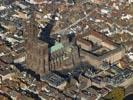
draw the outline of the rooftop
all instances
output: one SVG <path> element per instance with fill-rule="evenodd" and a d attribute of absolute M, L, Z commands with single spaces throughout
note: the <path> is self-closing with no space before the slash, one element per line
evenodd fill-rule
<path fill-rule="evenodd" d="M 60 85 L 65 82 L 65 79 L 58 75 L 52 72 L 51 72 L 46 75 L 42 77 L 41 78 L 42 81 L 45 81 L 52 86 L 56 87 Z"/>
<path fill-rule="evenodd" d="M 55 52 L 64 48 L 63 44 L 61 43 L 56 42 L 55 45 L 50 48 L 49 47 L 49 51 L 52 53 Z"/>

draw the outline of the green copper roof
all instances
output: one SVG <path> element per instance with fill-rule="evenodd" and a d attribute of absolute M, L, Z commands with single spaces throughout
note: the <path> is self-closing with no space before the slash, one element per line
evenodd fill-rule
<path fill-rule="evenodd" d="M 55 45 L 50 48 L 49 49 L 51 53 L 59 50 L 65 47 L 62 45 L 64 44 L 56 42 Z"/>

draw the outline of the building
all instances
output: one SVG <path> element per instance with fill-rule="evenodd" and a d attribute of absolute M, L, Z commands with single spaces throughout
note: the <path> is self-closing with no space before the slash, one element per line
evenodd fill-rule
<path fill-rule="evenodd" d="M 41 80 L 46 82 L 51 86 L 60 90 L 63 90 L 67 84 L 67 80 L 66 82 L 65 79 L 58 75 L 52 72 L 51 72 L 47 74 L 46 75 L 41 77 Z"/>
<path fill-rule="evenodd" d="M 104 88 L 106 85 L 106 83 L 104 82 L 102 77 L 98 76 L 95 77 L 91 79 L 92 83 L 92 85 L 97 87 L 100 88 Z"/>
<path fill-rule="evenodd" d="M 130 4 L 133 3 L 133 0 L 128 0 L 129 5 Z"/>
<path fill-rule="evenodd" d="M 97 100 L 98 96 L 98 93 L 96 89 L 95 89 L 91 86 L 92 87 L 88 87 L 88 88 L 83 90 L 79 95 L 79 99 L 82 100 Z"/>
<path fill-rule="evenodd" d="M 34 18 L 31 18 L 31 21 L 27 23 L 26 23 L 25 27 L 26 25 L 25 30 L 25 36 L 27 37 L 26 46 L 26 54 L 27 52 L 26 61 L 27 67 L 32 70 L 36 72 L 36 73 L 41 75 L 47 72 L 48 72 L 49 68 L 48 67 L 48 44 L 38 39 L 37 40 L 37 35 L 39 32 L 39 31 L 34 20 Z"/>
<path fill-rule="evenodd" d="M 61 70 L 65 68 L 70 68 L 76 63 L 80 60 L 78 58 L 77 60 L 78 53 L 76 49 L 74 51 L 74 47 L 69 46 L 69 45 L 66 46 L 65 47 L 63 43 L 56 41 L 55 40 L 55 39 L 50 37 L 51 30 L 53 26 L 54 22 L 52 19 L 44 29 L 43 27 L 41 34 L 40 32 L 40 36 L 37 40 L 37 38 L 39 31 L 34 20 L 34 13 L 33 15 L 30 22 L 25 23 L 25 37 L 27 38 L 26 47 L 27 52 L 26 63 L 28 67 L 29 68 L 34 71 L 41 75 L 49 71 L 56 70 Z"/>
<path fill-rule="evenodd" d="M 50 60 L 50 64 L 49 64 L 50 66 L 50 70 L 53 70 L 61 68 L 61 64 L 63 60 L 64 51 L 63 53 L 63 51 L 64 47 L 62 43 L 60 43 L 56 42 L 55 45 L 49 48 Z"/>
<path fill-rule="evenodd" d="M 115 63 L 120 60 L 124 56 L 126 51 L 126 47 L 115 43 L 108 37 L 101 33 L 94 31 L 92 31 L 87 34 L 83 34 L 83 35 L 79 37 L 83 39 L 77 39 L 76 42 L 78 45 L 79 47 L 79 44 L 81 49 L 80 51 L 82 56 L 86 56 L 85 57 L 83 60 L 87 61 L 92 65 L 98 67 L 96 68 L 100 68 L 105 69 L 104 64 L 105 66 L 105 62 L 106 63 L 110 64 Z M 83 49 L 85 50 L 82 50 Z"/>
<path fill-rule="evenodd" d="M 1 82 L 8 79 L 10 80 L 17 74 L 15 73 L 19 70 L 15 69 L 15 67 L 13 65 L 7 64 L 2 61 L 1 60 L 0 58 L 0 83 L 3 83 Z"/>
<path fill-rule="evenodd" d="M 40 4 L 44 3 L 45 0 L 25 0 L 29 3 L 34 4 Z"/>
<path fill-rule="evenodd" d="M 43 74 L 49 71 L 48 64 L 48 45 L 45 43 L 39 40 L 34 40 L 34 42 L 28 41 L 27 46 L 27 58 L 26 56 L 27 60 L 26 58 L 26 63 L 28 67 L 29 68 L 33 70 L 34 71 L 39 74 Z"/>
<path fill-rule="evenodd" d="M 14 23 L 13 22 L 5 21 L 3 22 L 5 23 L 1 22 L 1 27 L 4 27 L 2 28 L 8 32 L 12 33 L 16 31 L 16 27 Z"/>
<path fill-rule="evenodd" d="M 79 37 L 80 38 L 77 38 L 76 44 L 82 49 L 88 51 L 90 51 L 92 49 L 92 45 L 93 45 L 91 41 L 88 41 Z"/>
<path fill-rule="evenodd" d="M 102 0 L 92 0 L 90 1 L 97 4 L 100 4 L 104 1 Z"/>
<path fill-rule="evenodd" d="M 59 42 L 56 42 L 55 45 L 49 48 L 49 61 L 50 59 L 49 64 L 50 70 L 60 70 L 64 69 L 68 68 L 66 69 L 73 67 L 73 65 L 77 64 L 79 61 L 78 53 L 77 50 L 70 46 L 64 46 L 64 44 Z"/>

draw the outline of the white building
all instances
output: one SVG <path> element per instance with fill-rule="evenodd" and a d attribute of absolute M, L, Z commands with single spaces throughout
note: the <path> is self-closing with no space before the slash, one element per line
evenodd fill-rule
<path fill-rule="evenodd" d="M 32 4 L 40 4 L 44 3 L 45 0 L 25 0 L 28 2 Z"/>
<path fill-rule="evenodd" d="M 128 0 L 129 5 L 130 4 L 133 3 L 133 0 Z"/>

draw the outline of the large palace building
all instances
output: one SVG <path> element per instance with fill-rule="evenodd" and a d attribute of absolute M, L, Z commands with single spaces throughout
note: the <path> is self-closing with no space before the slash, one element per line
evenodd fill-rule
<path fill-rule="evenodd" d="M 91 31 L 87 33 L 77 37 L 76 42 L 76 44 L 80 47 L 82 56 L 86 57 L 82 60 L 84 60 L 88 62 L 92 65 L 98 68 L 102 68 L 102 67 L 107 64 L 111 64 L 118 63 L 116 62 L 123 58 L 126 52 L 127 51 L 129 50 L 131 45 L 127 46 L 126 46 L 119 44 L 114 43 L 110 38 L 101 33 L 95 31 Z"/>

